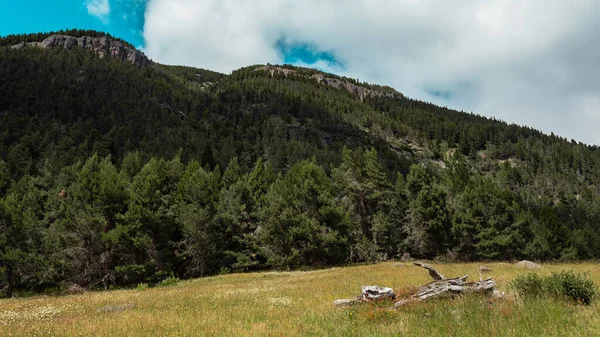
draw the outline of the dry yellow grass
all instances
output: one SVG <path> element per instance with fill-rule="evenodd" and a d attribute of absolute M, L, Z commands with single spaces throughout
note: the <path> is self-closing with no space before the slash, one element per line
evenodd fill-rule
<path fill-rule="evenodd" d="M 181 282 L 173 287 L 139 290 L 121 290 L 60 297 L 39 297 L 20 299 L 0 300 L 0 336 L 399 336 L 600 336 L 600 305 L 596 303 L 588 307 L 575 306 L 549 300 L 521 300 L 513 296 L 500 300 L 492 300 L 479 297 L 465 297 L 455 300 L 442 300 L 412 305 L 391 312 L 378 305 L 365 305 L 344 309 L 333 308 L 332 301 L 339 298 L 347 298 L 359 295 L 361 285 L 379 285 L 392 287 L 399 292 L 405 288 L 420 285 L 429 281 L 427 272 L 417 267 L 399 266 L 395 263 L 382 263 L 376 265 L 356 266 L 304 272 L 272 272 L 228 275 Z M 508 282 L 517 275 L 529 272 L 505 263 L 489 264 L 501 291 L 508 291 Z M 570 269 L 587 274 L 600 285 L 600 265 L 593 263 L 546 265 L 539 273 Z M 477 279 L 479 264 L 432 264 L 447 276 L 469 275 Z M 97 312 L 98 308 L 109 305 L 120 305 L 134 303 L 137 307 L 120 312 Z"/>

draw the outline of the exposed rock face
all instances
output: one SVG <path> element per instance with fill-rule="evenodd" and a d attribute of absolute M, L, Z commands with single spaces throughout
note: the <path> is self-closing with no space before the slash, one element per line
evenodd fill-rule
<path fill-rule="evenodd" d="M 358 98 L 362 101 L 367 97 L 394 97 L 396 93 L 386 93 L 355 84 L 349 81 L 345 81 L 337 78 L 331 78 L 319 73 L 320 74 L 315 74 L 310 77 L 320 83 L 339 89 L 344 89 L 354 96 Z M 270 65 L 265 66 L 257 69 L 269 72 L 272 76 L 276 73 L 280 73 L 287 77 L 288 75 L 296 74 L 296 70 Z"/>
<path fill-rule="evenodd" d="M 339 89 L 344 89 L 354 96 L 358 97 L 362 101 L 367 97 L 392 97 L 395 95 L 392 93 L 385 93 L 367 88 L 362 86 L 357 85 L 351 82 L 341 80 L 337 78 L 328 78 L 321 74 L 316 74 L 310 77 L 316 79 L 318 83 L 323 83 L 326 85 Z"/>
<path fill-rule="evenodd" d="M 276 72 L 284 74 L 286 77 L 291 74 L 295 74 L 296 72 L 295 70 L 274 66 L 267 64 L 266 66 L 258 69 L 259 70 L 263 70 L 268 72 L 273 76 Z"/>
<path fill-rule="evenodd" d="M 92 51 L 96 53 L 102 58 L 106 56 L 124 61 L 127 61 L 139 67 L 144 67 L 149 65 L 153 62 L 147 58 L 145 54 L 134 48 L 129 47 L 118 41 L 105 37 L 92 37 L 86 36 L 78 38 L 66 35 L 53 35 L 40 42 L 21 43 L 10 47 L 17 50 L 29 46 L 35 46 L 43 48 L 58 48 L 71 49 L 75 47 L 84 48 Z"/>

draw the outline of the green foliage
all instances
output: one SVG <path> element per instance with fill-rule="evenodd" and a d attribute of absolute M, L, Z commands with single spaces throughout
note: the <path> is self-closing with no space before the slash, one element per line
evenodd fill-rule
<path fill-rule="evenodd" d="M 392 187 L 379 161 L 377 151 L 373 148 L 366 151 L 359 150 L 353 151 L 344 147 L 342 157 L 342 164 L 332 172 L 340 200 L 349 217 L 351 238 L 357 245 L 352 248 L 352 260 L 359 261 L 369 261 L 376 260 L 383 256 L 393 256 L 397 246 L 397 229 L 396 225 L 389 216 L 393 205 L 393 196 Z M 366 244 L 365 239 L 371 243 Z"/>
<path fill-rule="evenodd" d="M 271 264 L 276 266 L 295 267 L 306 265 L 318 265 L 344 262 L 346 255 L 346 243 L 344 223 L 339 209 L 335 207 L 332 193 L 333 187 L 323 168 L 317 165 L 314 160 L 304 161 L 293 166 L 285 177 L 279 179 L 272 184 L 264 199 L 264 206 L 261 213 L 262 227 L 260 233 L 260 240 L 265 243 Z"/>
<path fill-rule="evenodd" d="M 541 276 L 534 273 L 530 273 L 526 275 L 520 275 L 511 282 L 511 287 L 517 291 L 520 295 L 540 298 L 545 297 L 552 297 L 558 299 L 562 299 L 582 304 L 589 305 L 598 295 L 598 288 L 593 281 L 586 276 L 581 274 L 577 274 L 572 271 L 562 271 L 546 276 Z"/>
<path fill-rule="evenodd" d="M 158 282 L 167 277 L 183 278 L 274 267 L 290 268 L 389 259 L 408 252 L 417 257 L 455 256 L 462 260 L 495 259 L 591 259 L 600 257 L 600 153 L 597 146 L 585 146 L 534 130 L 409 99 L 391 89 L 328 74 L 323 75 L 390 94 L 359 99 L 346 90 L 330 87 L 311 78 L 318 70 L 285 66 L 295 74 L 269 73 L 254 65 L 226 75 L 195 68 L 158 65 L 143 68 L 75 48 L 70 50 L 16 49 L 0 47 L 0 288 L 9 294 L 15 290 L 33 289 L 39 291 L 66 281 L 90 288 Z M 46 33 L 1 38 L 0 46 L 43 39 Z M 98 32 L 70 31 L 71 36 L 100 36 Z"/>
<path fill-rule="evenodd" d="M 168 287 L 177 285 L 180 281 L 180 279 L 175 277 L 170 277 L 161 281 L 161 282 L 157 284 L 157 287 Z"/>
<path fill-rule="evenodd" d="M 410 202 L 409 209 L 407 213 L 405 231 L 406 232 L 405 247 L 414 256 L 428 257 L 429 258 L 444 254 L 451 246 L 452 240 L 450 216 L 446 202 L 446 194 L 442 189 L 436 186 L 432 188 L 428 186 L 418 192 L 415 199 Z"/>
<path fill-rule="evenodd" d="M 128 285 L 133 284 L 139 284 L 146 280 L 147 274 L 145 266 L 141 265 L 131 264 L 133 265 L 123 265 L 115 266 L 115 273 L 116 281 L 120 284 Z"/>
<path fill-rule="evenodd" d="M 4 196 L 6 192 L 10 186 L 11 181 L 10 176 L 7 165 L 4 161 L 0 160 L 0 197 Z"/>

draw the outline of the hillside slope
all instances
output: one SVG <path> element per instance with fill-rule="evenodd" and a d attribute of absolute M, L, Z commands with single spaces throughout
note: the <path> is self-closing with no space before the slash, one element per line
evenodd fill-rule
<path fill-rule="evenodd" d="M 54 38 L 63 41 L 105 41 L 99 45 L 132 47 L 96 32 L 75 31 L 54 33 L 0 38 L 0 265 L 5 292 L 11 294 L 14 288 L 39 289 L 55 283 L 74 283 L 90 287 L 156 282 L 171 275 L 180 277 L 278 267 L 291 268 L 392 258 L 406 253 L 426 258 L 479 259 L 584 259 L 600 257 L 600 150 L 596 148 L 526 128 L 413 100 L 388 87 L 369 84 L 310 69 L 287 66 L 257 65 L 239 69 L 228 75 L 195 68 L 168 66 L 148 61 L 141 66 L 118 51 L 108 58 L 105 49 L 64 42 L 40 47 L 39 42 Z"/>

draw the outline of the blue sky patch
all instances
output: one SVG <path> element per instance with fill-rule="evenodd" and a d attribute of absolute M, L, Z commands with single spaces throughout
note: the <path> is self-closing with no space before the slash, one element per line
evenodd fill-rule
<path fill-rule="evenodd" d="M 322 50 L 312 43 L 306 42 L 301 42 L 289 41 L 283 38 L 276 42 L 275 46 L 282 59 L 285 64 L 299 65 L 314 65 L 318 67 L 318 63 L 323 62 L 330 68 L 342 70 L 345 68 L 343 63 L 335 56 L 334 52 Z"/>
<path fill-rule="evenodd" d="M 444 100 L 449 100 L 453 97 L 454 93 L 453 91 L 449 90 L 444 90 L 432 88 L 424 88 L 424 91 L 429 95 L 436 98 L 440 98 Z"/>
<path fill-rule="evenodd" d="M 144 46 L 143 34 L 144 17 L 147 4 L 147 0 L 109 0 L 110 12 L 103 18 L 90 14 L 87 7 L 88 1 L 84 0 L 30 0 L 26 1 L 0 1 L 0 36 L 12 34 L 21 34 L 53 31 L 76 28 L 103 31 L 117 37 L 122 38 L 136 46 Z"/>

